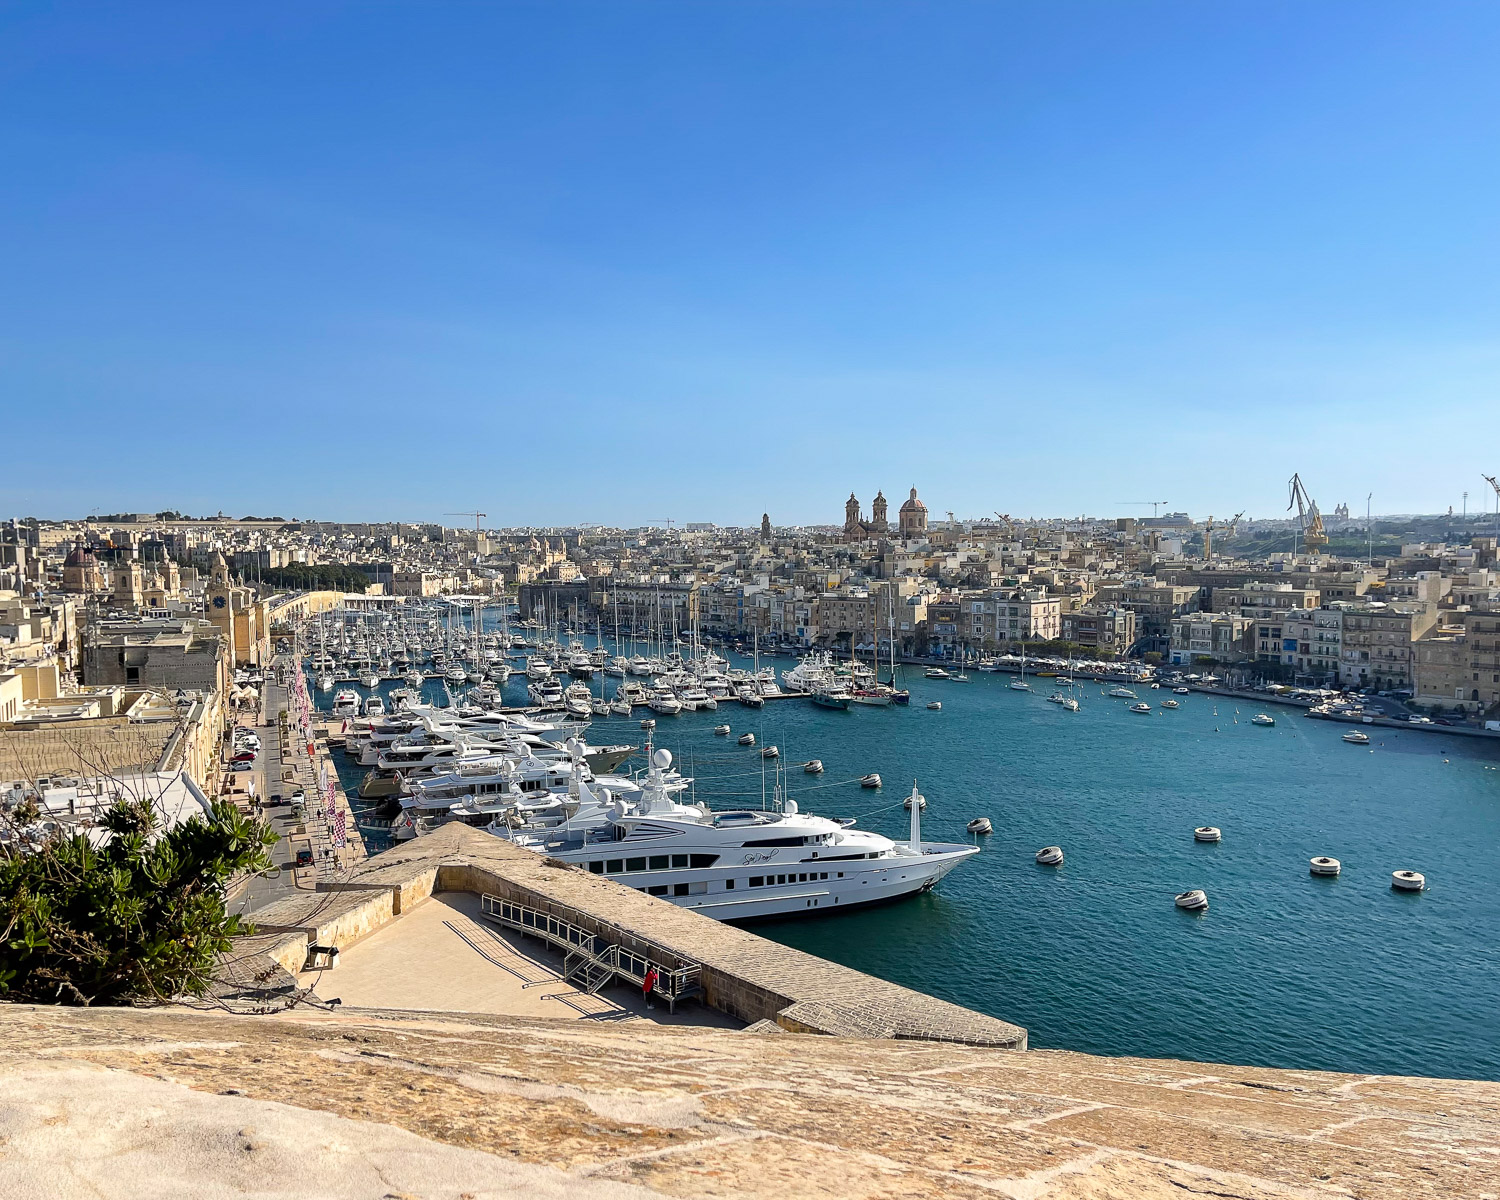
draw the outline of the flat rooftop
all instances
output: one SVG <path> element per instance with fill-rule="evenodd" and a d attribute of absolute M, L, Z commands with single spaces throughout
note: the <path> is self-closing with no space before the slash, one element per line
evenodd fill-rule
<path fill-rule="evenodd" d="M 479 895 L 449 892 L 430 897 L 341 953 L 338 967 L 330 971 L 306 971 L 298 976 L 299 986 L 312 987 L 321 999 L 338 998 L 344 1007 L 479 1013 L 509 1016 L 602 1021 L 650 1021 L 663 1024 L 739 1029 L 743 1023 L 698 1003 L 680 1004 L 674 1016 L 661 1001 L 648 1009 L 638 988 L 618 980 L 589 995 L 562 979 L 562 956 L 545 943 L 483 920 Z"/>

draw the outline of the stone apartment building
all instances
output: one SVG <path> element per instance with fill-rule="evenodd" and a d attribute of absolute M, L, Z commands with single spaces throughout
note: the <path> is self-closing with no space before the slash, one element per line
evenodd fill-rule
<path fill-rule="evenodd" d="M 1415 683 L 1415 659 L 1414 644 L 1437 623 L 1437 609 L 1429 604 L 1391 604 L 1371 603 L 1345 606 L 1342 624 L 1342 647 L 1339 683 L 1351 687 L 1372 686 L 1380 690 L 1411 689 Z"/>
<path fill-rule="evenodd" d="M 1136 639 L 1136 614 L 1129 608 L 1086 605 L 1074 611 L 1061 613 L 1061 637 L 1065 641 L 1102 652 L 1124 656 Z"/>
<path fill-rule="evenodd" d="M 1137 635 L 1143 649 L 1166 652 L 1170 647 L 1175 623 L 1179 617 L 1199 611 L 1201 593 L 1199 587 L 1139 581 L 1132 583 L 1103 585 L 1097 590 L 1094 597 L 1094 604 L 1107 607 L 1127 607 L 1136 614 Z"/>
<path fill-rule="evenodd" d="M 225 694 L 232 675 L 228 646 L 220 631 L 207 622 L 190 620 L 98 623 L 85 632 L 82 664 L 83 682 L 88 686 L 117 685 L 168 690 L 184 689 Z"/>
<path fill-rule="evenodd" d="M 1179 617 L 1173 621 L 1168 656 L 1172 665 L 1192 665 L 1207 660 L 1218 663 L 1233 663 L 1242 661 L 1249 656 L 1249 635 L 1254 626 L 1254 620 L 1235 613 L 1210 613 L 1198 612 Z"/>
<path fill-rule="evenodd" d="M 1500 709 L 1500 607 L 1489 608 L 1450 615 L 1448 619 L 1459 623 L 1436 627 L 1414 644 L 1415 668 L 1415 700 L 1448 709 L 1487 713 Z"/>
<path fill-rule="evenodd" d="M 1337 680 L 1342 660 L 1343 608 L 1338 606 L 1323 606 L 1313 609 L 1293 609 L 1286 612 L 1282 620 L 1280 636 L 1280 662 L 1319 681 L 1333 682 Z M 1261 641 L 1259 623 L 1256 632 L 1258 648 Z M 1258 649 L 1257 658 L 1262 657 Z"/>
<path fill-rule="evenodd" d="M 1048 596 L 1045 589 L 998 589 L 965 598 L 967 617 L 966 634 L 978 645 L 995 645 L 1018 641 L 1052 641 L 1061 637 L 1061 600 Z"/>

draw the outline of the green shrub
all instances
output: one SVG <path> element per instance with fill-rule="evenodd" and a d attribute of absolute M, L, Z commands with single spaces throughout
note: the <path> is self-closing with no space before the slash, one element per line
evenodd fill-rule
<path fill-rule="evenodd" d="M 229 950 L 232 937 L 249 931 L 238 916 L 227 913 L 226 888 L 238 873 L 265 870 L 276 835 L 262 822 L 249 820 L 227 801 L 213 802 L 210 815 L 194 817 L 162 833 L 160 816 L 148 799 L 118 801 L 100 823 L 112 836 L 100 847 L 81 836 L 53 839 L 37 850 L 0 852 L 0 997 L 13 1001 L 88 1005 L 162 1002 L 183 995 L 202 995 L 211 983 L 217 958 Z"/>

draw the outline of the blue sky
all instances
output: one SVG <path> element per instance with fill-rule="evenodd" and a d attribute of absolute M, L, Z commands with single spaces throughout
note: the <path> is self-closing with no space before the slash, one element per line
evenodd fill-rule
<path fill-rule="evenodd" d="M 919 488 L 935 512 L 1139 514 L 1148 498 L 1202 514 L 1280 515 L 1293 469 L 1322 503 L 1398 512 L 1493 505 L 1479 473 L 1500 469 L 1500 143 L 1500 5 L 1281 3 L 547 3 L 0 5 L 0 437 L 24 448 L 0 460 L 0 512 L 53 514 L 168 508 L 358 519 L 426 519 L 478 507 L 496 524 L 686 520 L 838 521 L 844 497 Z"/>

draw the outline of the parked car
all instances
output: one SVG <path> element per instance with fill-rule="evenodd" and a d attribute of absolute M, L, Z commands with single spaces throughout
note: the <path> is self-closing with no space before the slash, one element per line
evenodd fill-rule
<path fill-rule="evenodd" d="M 253 770 L 253 762 L 234 761 L 231 765 L 231 771 L 238 772 L 247 772 Z"/>
<path fill-rule="evenodd" d="M 302 849 L 297 852 L 295 861 L 298 867 L 310 866 L 313 862 L 314 857 L 312 849 Z"/>
<path fill-rule="evenodd" d="M 253 751 L 247 750 L 235 752 L 231 760 L 234 764 L 244 763 L 249 764 L 255 761 L 256 755 Z"/>

